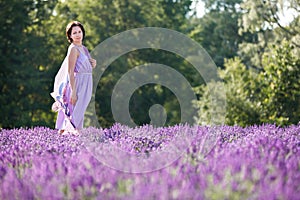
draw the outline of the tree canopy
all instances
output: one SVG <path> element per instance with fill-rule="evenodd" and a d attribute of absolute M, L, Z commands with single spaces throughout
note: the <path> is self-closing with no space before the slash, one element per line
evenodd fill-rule
<path fill-rule="evenodd" d="M 52 100 L 49 94 L 52 90 L 54 77 L 62 62 L 69 44 L 65 35 L 65 28 L 68 22 L 75 20 L 81 21 L 84 25 L 87 33 L 84 43 L 91 51 L 100 43 L 117 34 L 130 29 L 146 27 L 161 27 L 177 31 L 186 35 L 200 44 L 209 54 L 219 69 L 219 74 L 225 84 L 227 105 L 225 124 L 238 124 L 244 126 L 263 123 L 275 123 L 281 125 L 294 124 L 299 122 L 299 71 L 300 25 L 299 8 L 300 2 L 296 0 L 277 1 L 209 0 L 203 0 L 205 7 L 205 14 L 200 18 L 193 14 L 192 0 L 166 0 L 150 1 L 128 0 L 67 0 L 42 0 L 10 1 L 0 0 L 1 11 L 0 23 L 1 27 L 0 36 L 1 41 L 0 68 L 0 106 L 2 113 L 0 117 L 0 127 L 5 128 L 39 126 L 45 126 L 54 127 L 56 114 L 51 111 Z M 179 56 L 172 53 L 156 49 L 145 49 L 130 52 L 116 59 L 105 72 L 98 85 L 96 93 L 96 110 L 99 123 L 103 127 L 111 126 L 114 122 L 111 110 L 111 97 L 114 86 L 124 73 L 138 65 L 146 63 L 160 63 L 171 66 L 185 76 L 197 93 L 198 99 L 194 104 L 198 110 L 197 123 L 204 124 L 209 121 L 210 99 L 210 92 L 218 83 L 214 85 L 205 85 L 202 78 L 188 62 Z M 135 91 L 130 101 L 130 112 L 137 124 L 150 123 L 149 108 L 155 104 L 163 105 L 167 113 L 167 126 L 180 122 L 180 104 L 173 93 L 167 88 L 160 85 L 148 84 Z M 287 24 L 282 21 L 288 14 L 292 17 Z"/>

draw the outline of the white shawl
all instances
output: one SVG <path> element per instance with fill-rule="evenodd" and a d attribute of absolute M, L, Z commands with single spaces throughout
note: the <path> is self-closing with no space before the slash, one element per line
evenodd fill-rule
<path fill-rule="evenodd" d="M 72 45 L 70 45 L 68 49 L 68 52 L 57 74 L 56 74 L 54 83 L 53 92 L 49 94 L 54 98 L 55 102 L 56 101 L 52 106 L 52 110 L 57 111 L 59 110 L 58 105 L 60 108 L 59 104 L 63 104 L 63 91 L 68 83 L 69 79 L 68 70 L 68 59 Z"/>

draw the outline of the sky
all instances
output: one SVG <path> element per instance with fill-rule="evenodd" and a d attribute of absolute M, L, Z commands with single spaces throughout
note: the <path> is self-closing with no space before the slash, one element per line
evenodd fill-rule
<path fill-rule="evenodd" d="M 299 13 L 292 9 L 288 9 L 287 6 L 289 5 L 285 4 L 287 5 L 284 5 L 283 12 L 279 13 L 280 21 L 282 25 L 287 25 L 295 19 L 295 17 L 299 15 Z"/>
<path fill-rule="evenodd" d="M 191 5 L 191 8 L 195 8 L 196 5 L 197 7 L 196 6 L 197 17 L 200 18 L 205 14 L 205 13 L 204 9 L 205 5 L 202 1 L 193 1 Z"/>

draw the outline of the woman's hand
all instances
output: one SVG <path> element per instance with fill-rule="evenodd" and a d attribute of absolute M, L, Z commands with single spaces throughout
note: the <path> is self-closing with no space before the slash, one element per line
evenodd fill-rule
<path fill-rule="evenodd" d="M 57 112 L 62 108 L 60 103 L 57 101 L 55 101 L 52 105 L 52 110 L 55 112 Z"/>
<path fill-rule="evenodd" d="M 71 97 L 71 104 L 74 105 L 75 105 L 77 101 L 77 97 L 76 93 L 72 92 Z"/>
<path fill-rule="evenodd" d="M 93 68 L 97 67 L 96 66 L 96 62 L 97 62 L 95 59 L 91 58 L 89 60 Z"/>

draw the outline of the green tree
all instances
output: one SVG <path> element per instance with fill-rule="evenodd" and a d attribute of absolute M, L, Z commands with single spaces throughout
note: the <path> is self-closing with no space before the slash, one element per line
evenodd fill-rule
<path fill-rule="evenodd" d="M 282 46 L 272 46 L 270 52 L 264 54 L 263 59 L 263 70 L 259 71 L 255 71 L 251 68 L 249 69 L 237 58 L 225 61 L 225 68 L 219 71 L 220 76 L 224 81 L 226 92 L 226 105 L 225 123 L 229 125 L 238 125 L 243 126 L 266 123 L 273 123 L 279 125 L 284 125 L 297 124 L 300 119 L 299 110 L 300 112 L 300 94 L 299 90 L 300 86 L 299 80 L 300 76 L 300 61 L 298 57 L 294 56 L 292 52 L 295 47 L 285 40 Z M 198 88 L 200 97 L 199 101 L 195 102 L 195 106 L 199 109 L 197 121 L 200 124 L 209 124 L 212 116 L 211 111 L 218 110 L 218 106 L 213 107 L 211 98 L 213 93 L 220 83 L 212 83 L 206 86 Z M 222 97 L 223 93 L 219 92 L 216 96 Z M 224 104 L 220 104 L 222 107 Z"/>
<path fill-rule="evenodd" d="M 300 35 L 300 30 L 299 26 L 300 22 L 299 8 L 300 4 L 299 0 L 273 1 L 268 0 L 262 1 L 251 0 L 249 1 L 245 1 L 241 3 L 242 15 L 239 19 L 239 33 L 250 32 L 257 35 L 257 40 L 249 41 L 245 41 L 240 45 L 239 50 L 239 54 L 247 65 L 256 68 L 262 68 L 262 58 L 264 53 L 269 51 L 270 44 L 281 45 L 281 41 L 286 40 L 291 41 L 296 48 L 293 50 L 296 55 L 299 55 L 300 51 L 300 45 L 299 41 Z M 294 13 L 294 17 L 292 21 L 288 24 L 284 24 L 283 21 L 288 13 Z"/>
<path fill-rule="evenodd" d="M 43 21 L 48 19 L 51 14 L 56 2 L 55 0 L 43 1 L 19 1 L 14 0 L 10 1 L 0 1 L 2 9 L 0 22 L 1 28 L 0 36 L 1 40 L 1 52 L 0 59 L 1 63 L 0 80 L 1 95 L 0 100 L 2 114 L 0 118 L 0 127 L 10 128 L 20 126 L 47 125 L 47 121 L 51 115 L 44 112 L 45 110 L 49 110 L 49 106 L 43 97 L 49 89 L 46 85 L 47 79 L 46 75 L 44 71 L 47 60 L 47 52 L 45 46 L 46 40 L 42 30 L 38 27 Z"/>
<path fill-rule="evenodd" d="M 252 124 L 269 123 L 275 123 L 279 125 L 295 124 L 299 122 L 299 84 L 299 27 L 299 1 L 258 1 L 253 0 L 241 2 L 239 9 L 241 14 L 238 19 L 239 24 L 239 34 L 249 33 L 253 35 L 252 40 L 243 38 L 239 44 L 237 53 L 241 59 L 229 60 L 225 61 L 225 69 L 220 71 L 220 75 L 224 81 L 226 89 L 227 111 L 225 120 L 227 124 L 236 124 L 244 126 Z M 211 110 L 210 91 L 217 87 L 219 83 L 215 83 L 204 87 L 199 91 L 201 98 L 196 104 L 199 109 L 198 122 L 210 117 L 209 112 Z M 295 12 L 294 19 L 288 24 L 283 24 L 279 16 L 287 10 Z M 206 5 L 211 5 L 212 9 L 216 9 L 223 6 L 225 1 L 212 1 L 207 1 Z"/>
<path fill-rule="evenodd" d="M 225 69 L 220 71 L 220 77 L 225 81 L 226 87 L 226 99 L 227 103 L 226 124 L 233 125 L 238 125 L 243 126 L 255 124 L 260 124 L 259 113 L 259 99 L 257 95 L 259 92 L 259 84 L 257 72 L 251 69 L 247 69 L 246 67 L 238 57 L 234 59 L 226 60 L 225 63 Z"/>
<path fill-rule="evenodd" d="M 279 125 L 297 124 L 300 120 L 300 114 L 299 116 L 300 106 L 300 81 L 299 83 L 300 75 L 300 59 L 292 54 L 292 51 L 295 47 L 288 42 L 284 41 L 282 46 L 277 46 L 273 45 L 270 52 L 264 54 L 263 59 L 263 71 L 260 75 L 260 81 L 263 82 L 262 90 L 262 94 L 261 105 L 262 103 L 261 118 L 262 122 L 267 123 L 275 123 Z"/>
<path fill-rule="evenodd" d="M 203 0 L 205 4 L 206 14 L 201 18 L 191 18 L 191 26 L 190 36 L 201 44 L 210 55 L 218 67 L 224 67 L 224 58 L 228 59 L 233 57 L 238 56 L 238 52 L 239 44 L 245 41 L 250 41 L 255 40 L 256 36 L 247 32 L 239 33 L 239 28 L 238 21 L 242 15 L 242 11 L 239 6 L 242 0 Z"/>
<path fill-rule="evenodd" d="M 194 102 L 198 110 L 197 124 L 220 124 L 221 122 L 230 125 L 238 125 L 243 126 L 260 123 L 259 106 L 259 99 L 257 94 L 259 87 L 258 75 L 255 71 L 247 69 L 238 57 L 225 60 L 224 69 L 219 69 L 219 74 L 223 81 L 225 91 L 216 89 L 222 86 L 220 82 L 211 83 L 205 86 L 202 86 L 196 90 L 199 94 L 200 98 L 198 102 Z M 227 109 L 223 109 L 225 105 Z M 220 117 L 225 116 L 225 119 Z M 212 118 L 212 117 L 217 118 L 217 120 Z"/>

